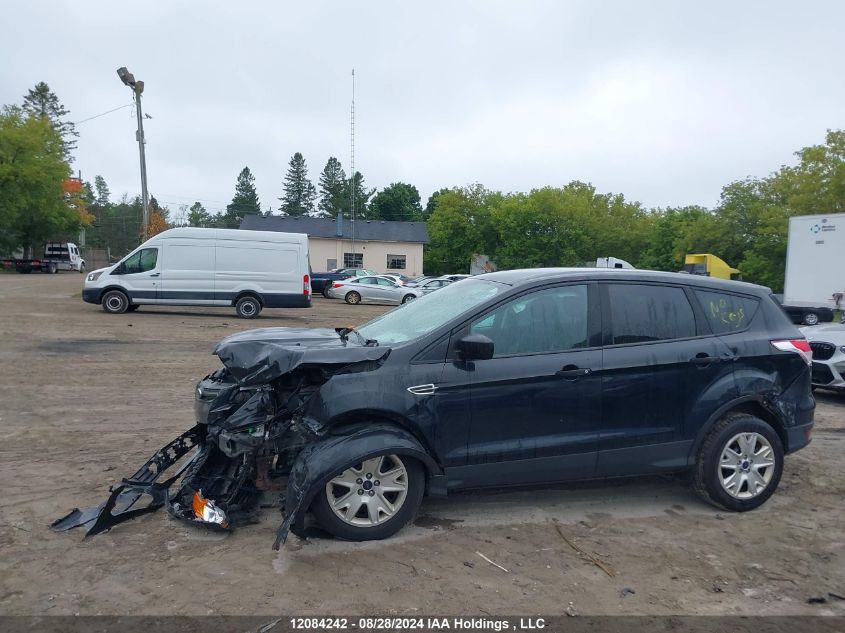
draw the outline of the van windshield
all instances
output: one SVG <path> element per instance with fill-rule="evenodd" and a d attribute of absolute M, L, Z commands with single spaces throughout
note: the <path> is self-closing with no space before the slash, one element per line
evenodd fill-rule
<path fill-rule="evenodd" d="M 403 305 L 361 326 L 357 330 L 364 338 L 376 340 L 380 345 L 392 345 L 409 342 L 425 335 L 476 307 L 505 290 L 508 286 L 489 281 L 468 279 L 447 286 Z"/>

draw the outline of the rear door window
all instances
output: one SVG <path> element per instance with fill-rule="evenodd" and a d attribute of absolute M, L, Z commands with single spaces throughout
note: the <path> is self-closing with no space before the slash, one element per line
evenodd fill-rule
<path fill-rule="evenodd" d="M 727 293 L 701 290 L 695 290 L 696 296 L 700 302 L 706 318 L 710 326 L 715 334 L 724 334 L 741 331 L 747 328 L 754 316 L 759 305 L 759 301 L 750 297 L 735 295 Z"/>
<path fill-rule="evenodd" d="M 627 344 L 687 338 L 696 336 L 696 325 L 693 310 L 682 287 L 641 284 L 608 284 L 607 289 L 610 303 L 612 344 Z"/>

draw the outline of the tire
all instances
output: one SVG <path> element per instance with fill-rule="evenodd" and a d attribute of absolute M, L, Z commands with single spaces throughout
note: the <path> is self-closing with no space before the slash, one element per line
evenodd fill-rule
<path fill-rule="evenodd" d="M 804 314 L 803 321 L 804 324 L 810 326 L 817 325 L 819 322 L 819 317 L 817 313 L 813 312 L 808 312 Z"/>
<path fill-rule="evenodd" d="M 331 298 L 329 294 L 329 290 L 330 286 L 329 285 L 325 285 L 321 291 L 322 295 L 326 298 Z"/>
<path fill-rule="evenodd" d="M 55 274 L 58 272 L 58 268 L 56 264 L 48 264 L 46 273 L 50 274 Z"/>
<path fill-rule="evenodd" d="M 240 298 L 236 303 L 235 307 L 238 318 L 248 319 L 252 319 L 257 317 L 261 311 L 262 307 L 261 302 L 254 296 L 248 295 Z"/>
<path fill-rule="evenodd" d="M 410 294 L 405 295 L 402 300 L 402 304 L 404 304 L 414 300 L 417 298 L 416 295 L 412 294 L 408 293 Z"/>
<path fill-rule="evenodd" d="M 102 307 L 105 312 L 112 314 L 120 314 L 126 312 L 130 305 L 129 297 L 122 291 L 118 290 L 110 290 L 103 295 L 102 300 Z"/>
<path fill-rule="evenodd" d="M 79 267 L 78 273 L 79 272 L 80 274 L 84 274 L 86 269 L 84 262 L 82 262 Z"/>
<path fill-rule="evenodd" d="M 720 420 L 708 434 L 699 450 L 693 476 L 693 490 L 704 500 L 718 507 L 733 511 L 742 512 L 754 509 L 763 504 L 776 490 L 782 474 L 784 459 L 783 447 L 777 432 L 763 420 L 748 414 L 729 414 Z M 737 456 L 736 463 L 723 462 L 723 456 L 727 456 L 732 462 L 732 454 Z M 741 475 L 738 484 L 731 485 L 737 474 Z M 729 492 L 730 487 L 735 487 L 735 491 Z M 771 464 L 762 467 L 762 462 Z"/>
<path fill-rule="evenodd" d="M 340 472 L 319 492 L 312 505 L 312 512 L 321 526 L 335 537 L 351 541 L 379 540 L 392 536 L 413 519 L 421 503 L 425 487 L 425 470 L 419 462 L 407 456 L 399 456 L 386 453 L 371 458 Z M 404 470 L 405 491 L 390 491 L 380 495 L 376 492 L 385 485 L 378 477 L 394 470 L 397 465 Z M 345 498 L 358 505 L 336 511 L 332 506 L 333 501 L 336 507 Z M 381 465 L 381 473 L 371 471 L 372 477 L 367 478 L 367 470 L 375 471 L 376 462 Z M 392 483 L 397 487 L 401 487 L 401 480 L 397 477 Z M 348 480 L 352 487 L 334 482 Z M 389 501 L 394 510 L 390 512 L 384 500 Z M 356 506 L 358 511 L 350 517 L 350 513 Z M 376 522 L 372 521 L 373 513 L 377 517 Z M 371 487 L 364 491 L 368 483 Z M 358 488 L 357 480 L 362 482 Z M 359 473 L 361 478 L 354 478 Z M 360 489 L 363 494 L 357 494 Z M 340 518 L 345 514 L 347 518 Z"/>
<path fill-rule="evenodd" d="M 354 305 L 361 303 L 361 297 L 359 293 L 354 291 L 351 291 L 345 295 L 345 300 L 347 304 Z"/>

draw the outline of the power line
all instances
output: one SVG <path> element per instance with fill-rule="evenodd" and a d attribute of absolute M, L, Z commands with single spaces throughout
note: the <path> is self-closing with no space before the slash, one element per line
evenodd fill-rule
<path fill-rule="evenodd" d="M 128 107 L 132 107 L 135 103 L 129 103 L 96 115 L 81 120 L 73 123 L 74 125 L 78 125 L 85 122 L 95 119 Z"/>

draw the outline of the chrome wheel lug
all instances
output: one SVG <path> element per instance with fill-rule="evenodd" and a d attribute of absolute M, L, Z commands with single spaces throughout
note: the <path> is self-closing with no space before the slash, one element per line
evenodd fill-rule
<path fill-rule="evenodd" d="M 359 495 L 363 495 L 364 492 L 363 489 L 358 489 L 357 494 Z"/>
<path fill-rule="evenodd" d="M 360 485 L 361 483 L 362 485 L 363 481 L 361 478 L 357 478 L 356 483 Z"/>
<path fill-rule="evenodd" d="M 368 494 L 369 494 L 370 497 L 374 496 L 375 492 L 374 490 L 370 490 Z"/>

